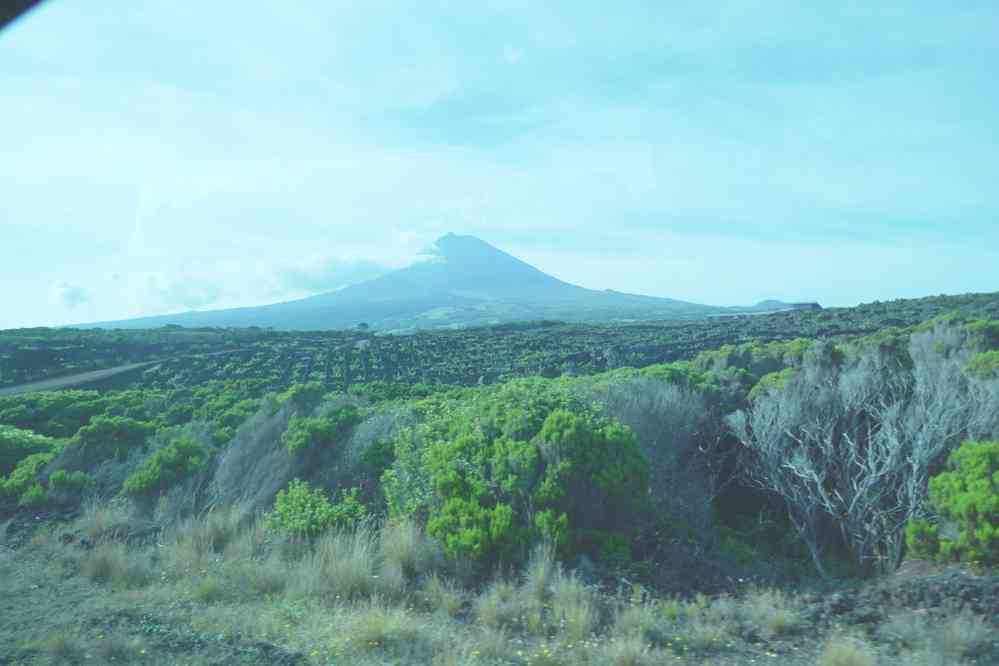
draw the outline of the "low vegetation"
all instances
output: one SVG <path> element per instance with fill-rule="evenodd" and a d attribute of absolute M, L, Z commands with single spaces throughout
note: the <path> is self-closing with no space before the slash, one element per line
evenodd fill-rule
<path fill-rule="evenodd" d="M 87 601 L 87 622 L 69 616 L 16 620 L 27 635 L 6 635 L 0 658 L 22 662 L 124 659 L 137 663 L 394 663 L 571 664 L 745 663 L 779 657 L 794 664 L 985 664 L 999 658 L 993 618 L 999 585 L 992 569 L 999 561 L 999 379 L 985 366 L 999 345 L 997 322 L 953 314 L 915 325 L 840 340 L 795 338 L 724 345 L 675 362 L 459 386 L 376 381 L 333 390 L 322 378 L 273 390 L 274 377 L 237 377 L 198 385 L 42 393 L 0 398 L 0 514 L 10 546 L 0 551 L 1 578 L 30 596 L 51 588 Z M 920 557 L 932 571 L 925 588 L 904 587 L 895 571 Z M 936 582 L 958 587 L 952 604 Z M 64 628 L 41 636 L 33 625 Z"/>

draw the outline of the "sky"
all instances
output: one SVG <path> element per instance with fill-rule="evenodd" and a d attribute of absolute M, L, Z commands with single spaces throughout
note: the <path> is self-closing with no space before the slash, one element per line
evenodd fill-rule
<path fill-rule="evenodd" d="M 999 5 L 992 0 L 936 2 L 659 2 L 406 1 L 108 2 L 49 0 L 0 34 L 0 328 L 65 324 L 281 301 L 327 291 L 407 265 L 447 232 L 474 235 L 567 282 L 718 305 L 744 305 L 771 298 L 836 306 L 939 294 L 999 290 Z"/>

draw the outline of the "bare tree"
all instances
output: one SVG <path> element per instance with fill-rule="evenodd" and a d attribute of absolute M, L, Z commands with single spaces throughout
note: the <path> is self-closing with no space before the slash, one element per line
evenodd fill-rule
<path fill-rule="evenodd" d="M 861 572 L 895 568 L 902 558 L 904 528 L 909 519 L 925 510 L 927 477 L 941 465 L 951 450 L 964 440 L 989 434 L 996 429 L 999 392 L 990 384 L 970 381 L 963 372 L 966 359 L 959 336 L 951 327 L 912 335 L 906 356 L 893 355 L 870 344 L 849 349 L 845 357 L 832 365 L 815 354 L 807 355 L 801 370 L 784 388 L 758 396 L 749 408 L 727 417 L 728 425 L 751 453 L 750 478 L 784 498 L 791 521 L 809 549 L 816 567 L 824 575 L 820 521 L 824 517 L 837 525 Z"/>

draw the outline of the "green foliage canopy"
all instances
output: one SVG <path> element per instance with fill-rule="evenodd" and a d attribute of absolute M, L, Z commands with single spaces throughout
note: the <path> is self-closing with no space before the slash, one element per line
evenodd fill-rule
<path fill-rule="evenodd" d="M 0 425 L 0 478 L 11 473 L 22 459 L 33 454 L 51 451 L 56 447 L 57 443 L 54 439 L 40 435 L 28 430 L 24 430 L 10 426 Z"/>
<path fill-rule="evenodd" d="M 354 527 L 367 516 L 367 509 L 357 498 L 358 489 L 354 488 L 343 492 L 336 503 L 332 503 L 321 488 L 313 488 L 306 482 L 299 479 L 293 479 L 286 489 L 278 491 L 273 510 L 264 515 L 265 526 L 269 529 L 286 532 L 296 536 L 312 537 L 329 528 L 347 528 Z"/>
<path fill-rule="evenodd" d="M 933 524 L 923 519 L 911 521 L 907 529 L 907 543 L 914 555 L 926 557 L 935 557 L 946 560 L 967 560 L 993 564 L 999 563 L 999 442 L 966 442 L 952 453 L 948 462 L 949 469 L 932 478 L 929 485 L 931 505 L 945 521 L 952 521 L 956 526 L 956 534 L 945 535 L 939 524 Z"/>
<path fill-rule="evenodd" d="M 428 532 L 442 541 L 450 556 L 471 558 L 488 564 L 521 559 L 538 538 L 554 539 L 565 557 L 581 551 L 603 556 L 627 554 L 629 541 L 642 519 L 648 492 L 648 467 L 631 430 L 600 416 L 557 382 L 520 380 L 483 390 L 464 400 L 443 401 L 425 423 L 397 438 L 395 464 L 382 478 L 390 514 L 426 517 Z"/>
<path fill-rule="evenodd" d="M 332 410 L 330 414 L 322 417 L 292 417 L 288 428 L 282 437 L 282 442 L 289 451 L 315 450 L 334 446 L 342 440 L 356 424 L 361 421 L 361 415 L 353 405 L 343 405 Z"/>
<path fill-rule="evenodd" d="M 188 436 L 180 436 L 165 447 L 157 451 L 126 479 L 122 488 L 124 493 L 138 499 L 150 500 L 183 479 L 204 464 L 209 453 L 205 448 Z"/>
<path fill-rule="evenodd" d="M 153 432 L 154 428 L 151 424 L 135 420 L 129 417 L 117 416 L 97 416 L 92 419 L 90 424 L 81 428 L 71 441 L 71 446 L 79 447 L 83 454 L 85 465 L 89 466 L 99 462 L 113 458 L 122 459 L 130 450 L 143 446 L 147 437 Z"/>

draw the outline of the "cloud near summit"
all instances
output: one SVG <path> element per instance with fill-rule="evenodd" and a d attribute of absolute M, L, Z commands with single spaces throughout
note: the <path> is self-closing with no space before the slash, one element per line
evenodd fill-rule
<path fill-rule="evenodd" d="M 356 283 L 375 278 L 388 272 L 391 268 L 371 260 L 359 258 L 329 258 L 310 266 L 300 267 L 287 267 L 278 271 L 278 280 L 281 285 L 293 291 L 316 293 L 338 289 Z"/>

